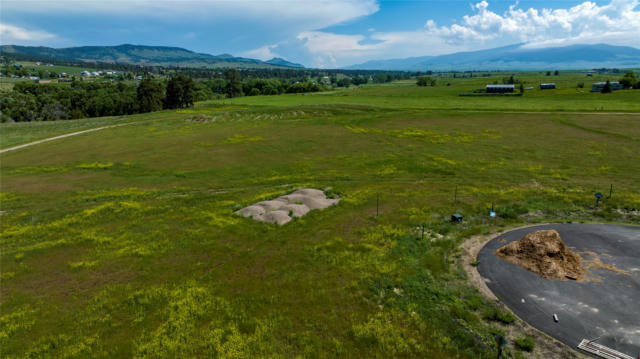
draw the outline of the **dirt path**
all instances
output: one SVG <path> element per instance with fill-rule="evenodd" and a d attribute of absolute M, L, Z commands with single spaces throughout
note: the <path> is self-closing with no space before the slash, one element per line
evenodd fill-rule
<path fill-rule="evenodd" d="M 527 355 L 531 358 L 589 358 L 557 340 L 538 330 L 525 322 L 513 313 L 517 320 L 510 325 L 500 326 L 505 330 L 508 341 L 512 343 L 515 338 L 527 335 L 533 337 L 536 343 L 533 352 Z M 470 264 L 476 261 L 477 256 L 481 249 L 492 239 L 505 233 L 516 229 L 537 226 L 542 224 L 536 224 L 513 228 L 504 229 L 504 231 L 487 235 L 478 235 L 470 238 L 460 245 L 463 250 L 462 264 L 471 284 L 475 287 L 486 297 L 494 301 L 499 302 L 499 300 L 488 287 L 480 275 L 476 267 Z M 503 305 L 503 309 L 511 311 L 507 307 Z"/>
<path fill-rule="evenodd" d="M 125 123 L 123 124 L 119 124 L 89 129 L 75 132 L 69 133 L 32 142 L 0 150 L 0 154 L 3 153 L 16 150 L 35 145 L 55 140 L 73 136 L 97 131 L 105 129 L 117 127 L 124 126 L 132 124 L 133 123 Z"/>

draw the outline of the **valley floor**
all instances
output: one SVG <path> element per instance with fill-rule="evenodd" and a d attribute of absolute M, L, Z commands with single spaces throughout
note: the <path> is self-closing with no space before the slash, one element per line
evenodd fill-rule
<path fill-rule="evenodd" d="M 2 153 L 1 230 L 0 349 L 4 357 L 50 356 L 71 357 L 436 357 L 494 358 L 496 333 L 513 333 L 513 316 L 468 283 L 460 244 L 467 238 L 531 223 L 589 221 L 639 224 L 640 192 L 640 117 L 626 111 L 637 111 L 639 93 L 621 93 L 602 106 L 620 114 L 555 113 L 555 101 L 544 107 L 534 101 L 519 109 L 506 105 L 504 110 L 547 113 L 518 113 L 492 109 L 496 104 L 462 107 L 463 111 L 437 108 L 428 98 L 431 89 L 414 89 L 401 101 L 409 85 L 373 87 L 319 95 L 250 97 L 197 104 L 194 108 L 117 118 L 46 124 L 0 124 L 2 149 L 74 131 L 121 123 L 126 124 Z M 310 213 L 281 227 L 239 217 L 232 212 L 258 201 L 272 199 L 302 187 L 319 188 L 342 199 L 338 205 Z M 533 355 L 513 345 L 515 337 L 508 337 L 507 357 L 519 358 Z M 586 101 L 565 101 L 567 111 L 590 111 Z M 448 221 L 453 212 L 465 216 L 459 225 Z M 594 207 L 594 192 L 606 194 L 598 208 Z M 499 217 L 487 217 L 493 203 Z"/>

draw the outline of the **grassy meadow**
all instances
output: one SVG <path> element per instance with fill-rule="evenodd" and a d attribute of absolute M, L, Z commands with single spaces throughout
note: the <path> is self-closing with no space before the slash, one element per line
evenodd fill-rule
<path fill-rule="evenodd" d="M 274 357 L 365 357 L 494 358 L 494 334 L 506 331 L 513 318 L 470 286 L 459 262 L 461 242 L 468 237 L 528 223 L 582 221 L 640 223 L 632 211 L 640 208 L 640 115 L 626 112 L 640 112 L 640 91 L 617 91 L 611 95 L 592 94 L 563 86 L 555 92 L 528 91 L 523 98 L 464 98 L 456 95 L 483 82 L 477 79 L 450 80 L 451 86 L 419 88 L 409 83 L 367 87 L 319 94 L 245 97 L 196 104 L 195 108 L 117 118 L 45 123 L 0 125 L 2 148 L 44 137 L 126 120 L 132 124 L 63 139 L 1 154 L 0 350 L 2 357 L 212 357 L 235 358 Z M 337 206 L 317 211 L 281 227 L 234 216 L 233 211 L 258 201 L 274 198 L 300 187 L 321 188 L 343 199 Z M 513 359 L 531 355 L 509 344 L 506 355 Z M 594 208 L 594 192 L 607 194 L 598 208 Z M 451 213 L 464 214 L 462 224 L 449 223 Z M 493 202 L 499 217 L 487 217 Z"/>
<path fill-rule="evenodd" d="M 591 93 L 591 83 L 608 80 L 617 81 L 623 74 L 593 74 L 592 78 L 581 72 L 561 72 L 559 76 L 544 76 L 544 72 L 515 73 L 515 78 L 522 81 L 525 88 L 533 87 L 532 91 L 526 89 L 524 97 L 463 97 L 458 95 L 474 89 L 484 89 L 485 84 L 500 83 L 511 75 L 510 73 L 495 73 L 488 77 L 459 78 L 433 76 L 437 83 L 435 87 L 417 87 L 414 80 L 399 81 L 388 85 L 371 85 L 321 93 L 296 94 L 274 97 L 266 96 L 252 96 L 221 100 L 219 102 L 242 105 L 261 106 L 279 106 L 337 104 L 356 104 L 388 108 L 446 110 L 459 110 L 557 112 L 640 112 L 640 94 L 633 90 L 616 91 L 612 94 Z M 554 82 L 559 87 L 554 90 L 539 90 L 539 83 Z M 577 88 L 578 83 L 584 84 L 584 88 Z"/>

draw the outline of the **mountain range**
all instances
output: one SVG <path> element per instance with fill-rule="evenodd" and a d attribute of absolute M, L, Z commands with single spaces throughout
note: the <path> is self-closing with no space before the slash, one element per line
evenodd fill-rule
<path fill-rule="evenodd" d="M 347 67 L 347 69 L 379 70 L 420 71 L 450 71 L 473 70 L 477 71 L 508 70 L 571 69 L 610 68 L 623 68 L 640 67 L 640 50 L 632 47 L 614 46 L 604 44 L 588 45 L 574 45 L 561 47 L 539 48 L 530 48 L 522 44 L 517 44 L 493 49 L 434 56 L 415 57 L 401 59 L 375 60 Z"/>
<path fill-rule="evenodd" d="M 132 64 L 139 65 L 154 65 L 192 67 L 239 67 L 262 68 L 302 68 L 302 65 L 293 63 L 277 57 L 267 61 L 234 56 L 229 54 L 215 55 L 199 53 L 177 47 L 149 46 L 124 44 L 116 46 L 88 46 L 64 48 L 57 49 L 48 47 L 19 46 L 15 45 L 4 45 L 0 47 L 0 53 L 16 55 L 44 60 L 79 62 Z"/>
<path fill-rule="evenodd" d="M 627 68 L 640 67 L 640 49 L 602 44 L 590 45 L 574 45 L 561 47 L 539 48 L 530 48 L 522 43 L 498 48 L 442 55 L 383 60 L 374 60 L 344 68 L 346 69 L 412 71 L 464 71 L 521 70 L 614 68 Z M 0 46 L 0 54 L 10 54 L 32 59 L 75 62 L 104 63 L 219 68 L 229 67 L 244 68 L 304 68 L 302 64 L 293 63 L 277 57 L 267 61 L 234 56 L 229 54 L 214 55 L 199 53 L 176 47 L 132 45 L 126 44 L 115 46 L 91 46 L 59 48 L 6 45 Z"/>

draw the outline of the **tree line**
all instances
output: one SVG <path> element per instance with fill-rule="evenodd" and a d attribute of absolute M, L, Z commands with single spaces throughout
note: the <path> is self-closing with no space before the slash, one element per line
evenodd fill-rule
<path fill-rule="evenodd" d="M 16 83 L 11 91 L 3 93 L 0 99 L 0 122 L 44 121 L 63 120 L 93 117 L 126 115 L 170 109 L 184 108 L 192 106 L 194 102 L 224 97 L 231 97 L 261 95 L 275 95 L 285 93 L 301 93 L 327 90 L 326 86 L 308 81 L 291 83 L 280 79 L 242 79 L 238 71 L 229 68 L 225 73 L 225 78 L 197 82 L 191 77 L 180 74 L 172 77 L 167 81 L 156 81 L 148 77 L 137 84 L 121 81 L 75 81 L 68 83 L 53 83 L 41 84 L 25 81 Z"/>
<path fill-rule="evenodd" d="M 9 93 L 4 93 L 0 101 L 0 121 L 4 122 L 11 121 L 42 121 L 63 120 L 93 117 L 125 115 L 155 111 L 163 109 L 190 107 L 197 98 L 195 82 L 186 76 L 177 76 L 170 79 L 166 84 L 147 79 L 142 81 L 137 85 L 120 82 L 91 82 L 75 81 L 69 84 L 38 84 L 30 82 L 17 82 Z"/>
<path fill-rule="evenodd" d="M 259 79 L 274 78 L 296 82 L 303 82 L 311 79 L 318 80 L 325 76 L 329 77 L 332 84 L 336 84 L 339 80 L 342 74 L 350 79 L 359 78 L 356 82 L 366 79 L 376 83 L 388 82 L 401 79 L 408 79 L 418 74 L 409 72 L 397 71 L 367 70 L 333 69 L 293 68 L 236 68 L 241 79 Z M 98 62 L 84 63 L 47 58 L 43 58 L 18 54 L 10 54 L 4 53 L 0 55 L 6 71 L 9 65 L 18 61 L 40 61 L 62 66 L 90 67 L 99 70 L 112 70 L 141 75 L 149 73 L 162 76 L 170 77 L 182 74 L 200 80 L 225 78 L 225 68 L 189 67 L 161 65 L 146 65 L 115 63 L 106 63 Z"/>

